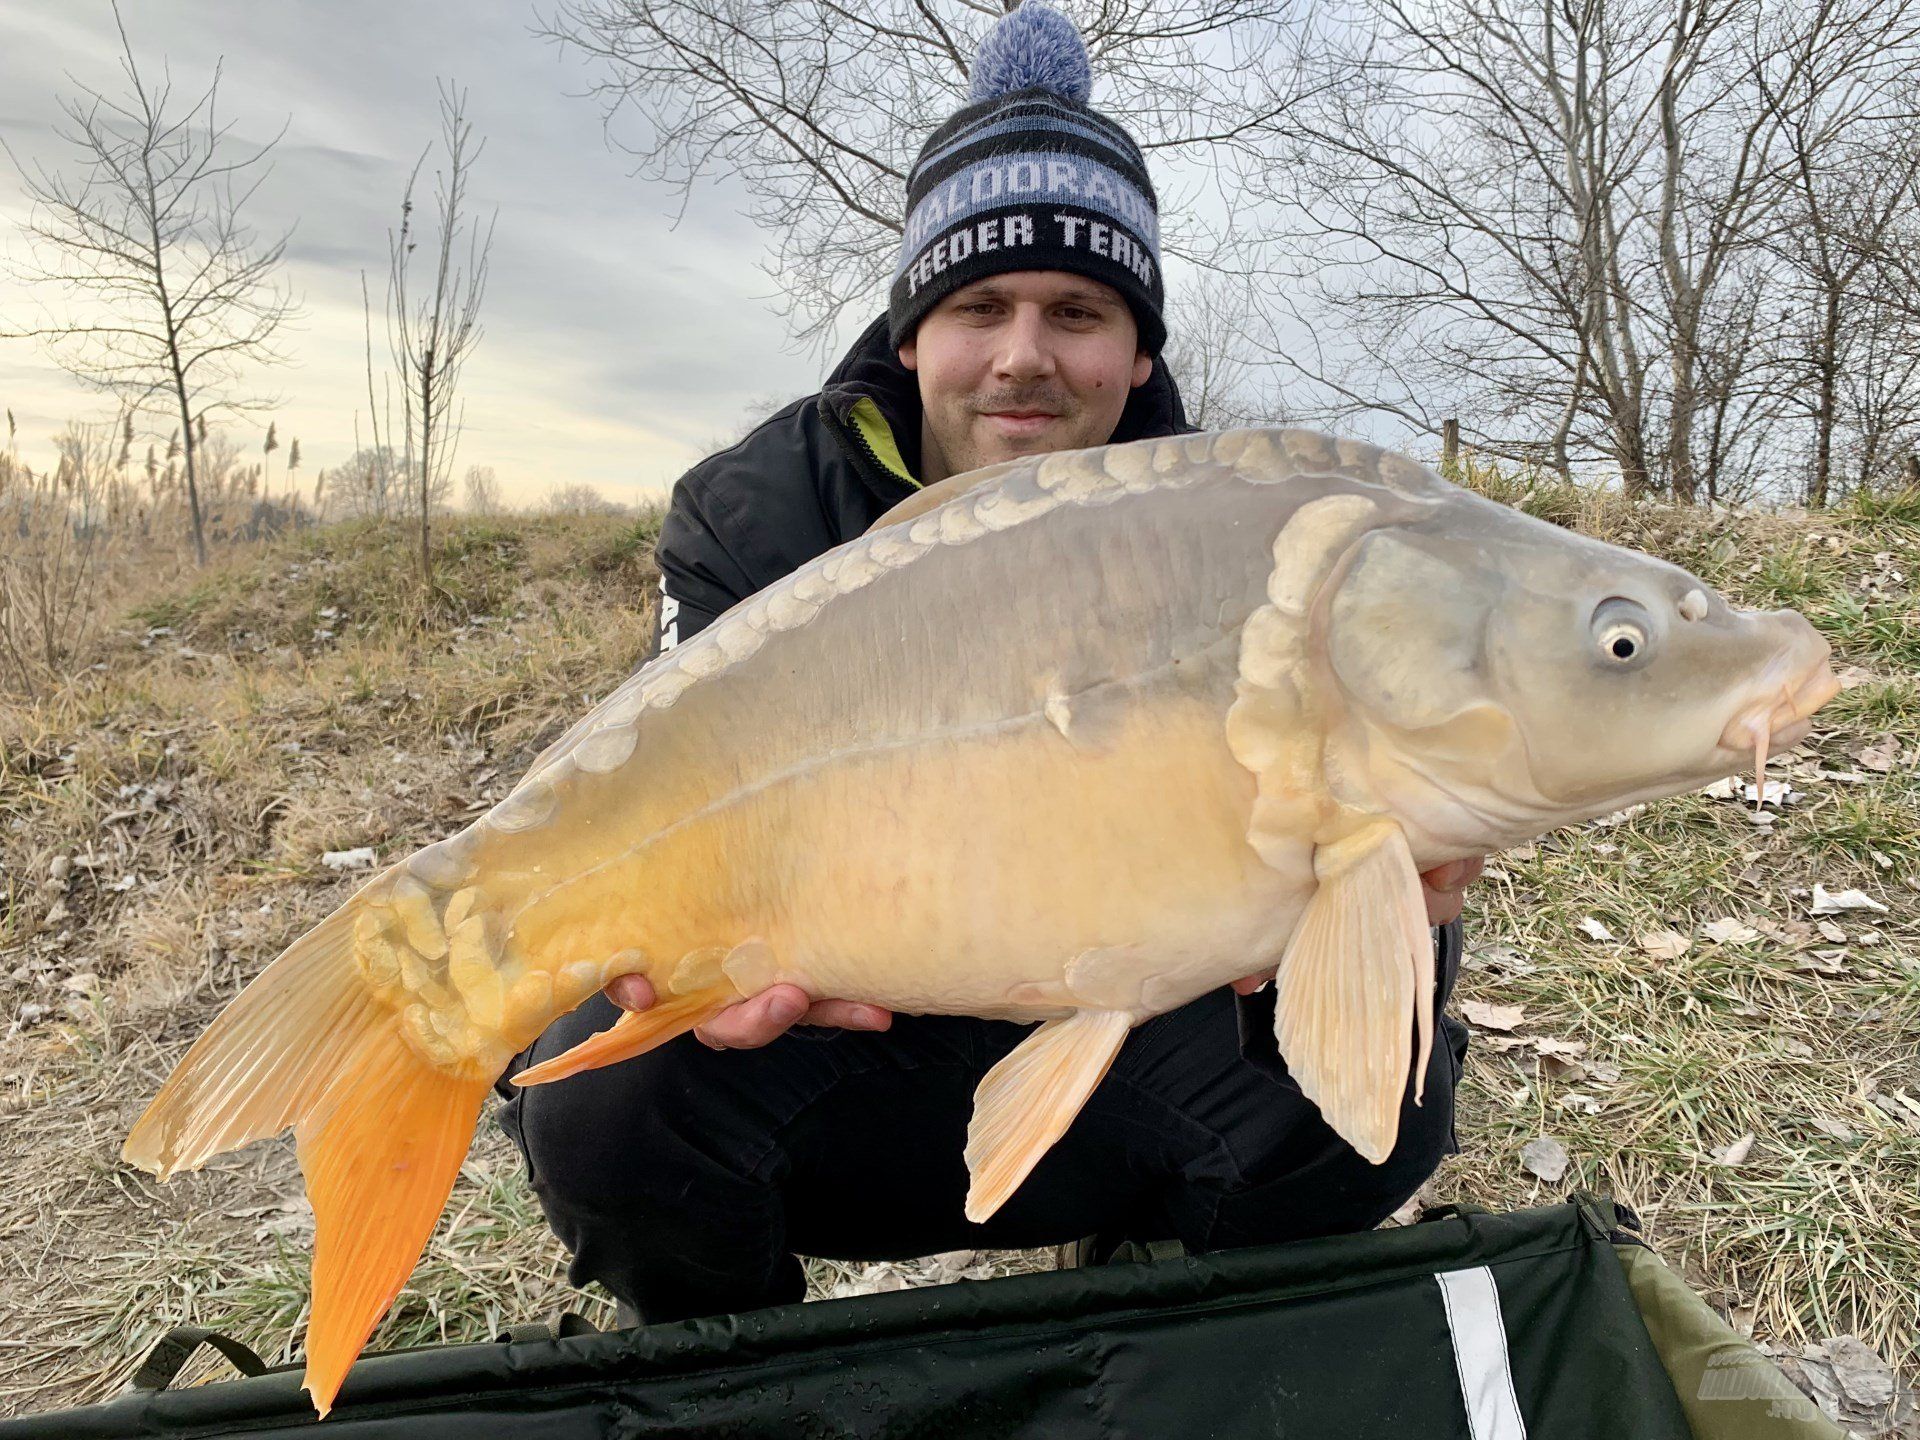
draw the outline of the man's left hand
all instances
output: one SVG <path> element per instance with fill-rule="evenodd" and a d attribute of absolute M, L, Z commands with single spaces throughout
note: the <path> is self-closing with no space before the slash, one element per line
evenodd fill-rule
<path fill-rule="evenodd" d="M 1420 875 L 1429 923 L 1435 926 L 1450 924 L 1462 914 L 1465 887 L 1480 876 L 1484 868 L 1485 857 L 1473 857 L 1446 863 Z M 1239 995 L 1249 995 L 1275 976 L 1275 968 L 1232 982 L 1231 988 Z"/>

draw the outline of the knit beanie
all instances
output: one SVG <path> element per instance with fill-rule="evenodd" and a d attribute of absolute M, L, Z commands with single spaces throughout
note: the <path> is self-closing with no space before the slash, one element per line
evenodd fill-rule
<path fill-rule="evenodd" d="M 971 71 L 970 102 L 929 137 L 908 176 L 906 224 L 890 293 L 889 339 L 896 349 L 910 339 L 918 323 L 944 296 L 994 273 L 1030 270 L 1065 270 L 1103 282 L 1123 295 L 1137 319 L 1140 348 L 1157 357 L 1166 339 L 1157 203 L 1141 149 L 1118 123 L 1088 106 L 1093 80 L 1084 41 L 1071 19 L 1030 0 L 996 23 L 982 43 Z"/>

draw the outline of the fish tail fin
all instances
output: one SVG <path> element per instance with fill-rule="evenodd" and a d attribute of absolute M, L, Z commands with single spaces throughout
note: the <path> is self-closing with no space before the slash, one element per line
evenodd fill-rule
<path fill-rule="evenodd" d="M 293 1128 L 317 1223 L 306 1384 L 322 1416 L 328 1411 L 350 1364 L 414 1266 L 443 1208 L 472 1137 L 489 1078 L 435 1066 L 405 1041 L 397 1012 L 373 992 L 356 963 L 353 923 L 362 907 L 352 901 L 298 940 L 226 1007 L 187 1053 L 128 1136 L 122 1158 L 164 1178 L 249 1142 Z"/>
<path fill-rule="evenodd" d="M 660 1003 L 646 1010 L 625 1012 L 612 1026 L 593 1035 L 563 1053 L 517 1073 L 511 1080 L 517 1086 L 528 1086 L 544 1084 L 641 1055 L 705 1023 L 739 997 L 731 984 L 701 989 Z"/>
<path fill-rule="evenodd" d="M 316 1109 L 296 1123 L 297 1149 L 317 1222 L 304 1382 L 322 1418 L 327 1414 L 349 1368 L 419 1260 L 444 1209 L 461 1164 L 469 1150 L 489 1081 L 463 1078 L 428 1064 L 390 1024 L 369 1035 Z"/>

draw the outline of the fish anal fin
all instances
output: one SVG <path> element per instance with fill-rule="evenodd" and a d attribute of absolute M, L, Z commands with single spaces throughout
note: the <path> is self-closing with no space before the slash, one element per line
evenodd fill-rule
<path fill-rule="evenodd" d="M 412 1271 L 433 1232 L 470 1143 L 489 1082 L 445 1072 L 425 1063 L 391 1027 L 385 1025 L 366 1035 L 337 1074 L 323 1103 L 295 1124 L 298 1153 L 316 1223 L 306 1369 L 303 1382 L 322 1418 L 327 1414 L 352 1363 Z"/>
<path fill-rule="evenodd" d="M 730 983 L 671 998 L 644 1011 L 626 1011 L 615 1024 L 560 1054 L 513 1075 L 513 1083 L 522 1087 L 548 1083 L 585 1071 L 610 1065 L 644 1053 L 699 1026 L 740 997 Z"/>
<path fill-rule="evenodd" d="M 986 1073 L 976 1090 L 965 1155 L 972 1181 L 964 1210 L 968 1220 L 979 1224 L 995 1213 L 1066 1130 L 1113 1062 L 1134 1020 L 1125 1011 L 1085 1011 L 1044 1023 Z"/>
<path fill-rule="evenodd" d="M 1416 1100 L 1420 1099 L 1432 1041 L 1432 1006 L 1421 1000 L 1432 993 L 1434 960 L 1421 883 L 1405 835 L 1397 824 L 1381 819 L 1315 851 L 1318 888 L 1288 942 L 1276 976 L 1276 1039 L 1291 1074 L 1331 1127 L 1371 1163 L 1383 1163 L 1394 1148 L 1412 1052 L 1410 1017 L 1417 1020 L 1420 1038 Z"/>

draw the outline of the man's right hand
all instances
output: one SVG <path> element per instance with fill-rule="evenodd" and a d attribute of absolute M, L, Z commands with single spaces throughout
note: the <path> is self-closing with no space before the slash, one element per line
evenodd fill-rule
<path fill-rule="evenodd" d="M 891 1026 L 892 1012 L 879 1006 L 830 999 L 814 1001 L 796 984 L 777 984 L 753 997 L 737 1002 L 693 1032 L 700 1042 L 715 1050 L 758 1048 L 767 1044 L 797 1024 L 882 1032 Z M 620 977 L 605 987 L 604 993 L 620 1009 L 642 1012 L 656 1004 L 657 994 L 647 977 L 635 974 Z"/>

